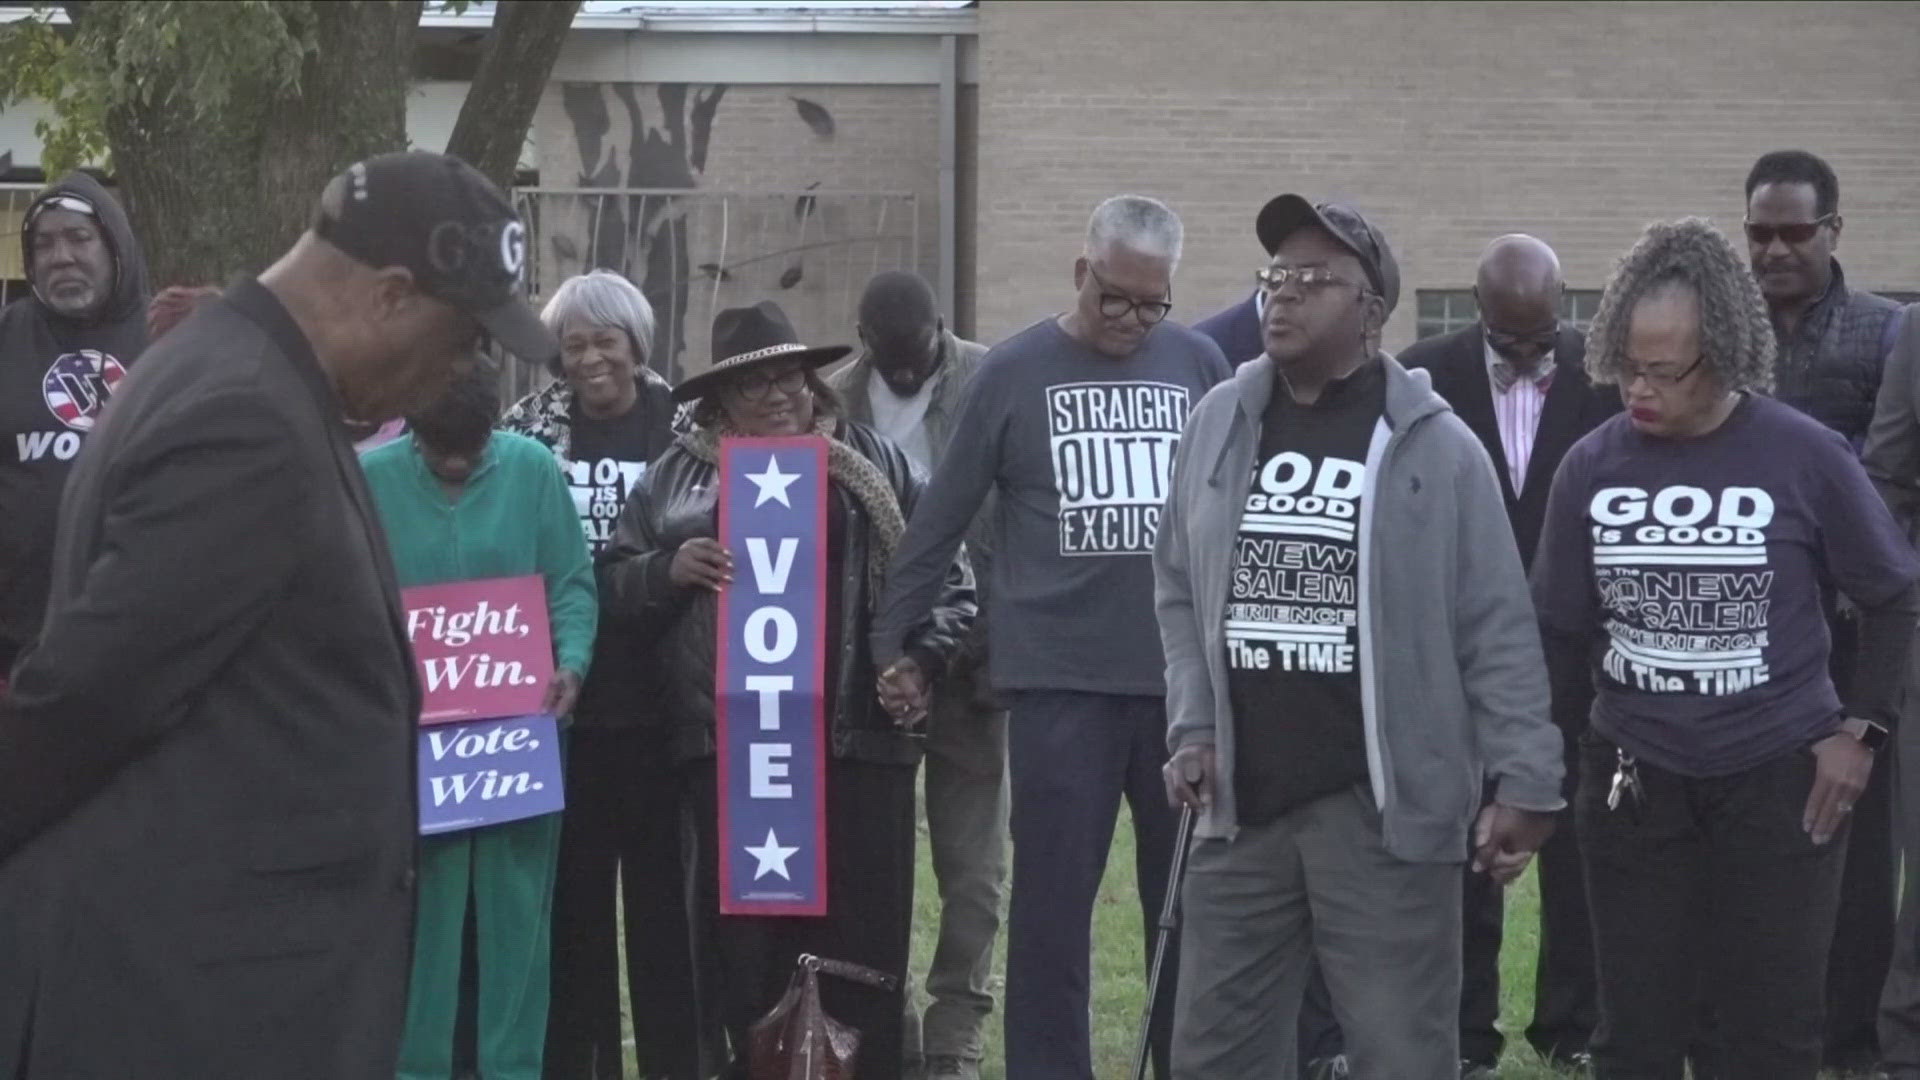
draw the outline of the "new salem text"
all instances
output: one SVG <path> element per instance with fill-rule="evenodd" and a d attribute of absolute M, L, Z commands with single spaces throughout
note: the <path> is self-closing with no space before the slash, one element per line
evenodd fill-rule
<path fill-rule="evenodd" d="M 1727 487 L 1716 493 L 1692 486 L 1670 486 L 1651 491 L 1630 487 L 1607 487 L 1595 492 L 1589 506 L 1594 572 L 1611 644 L 1600 665 L 1606 678 L 1618 686 L 1648 692 L 1728 696 L 1766 684 L 1771 679 L 1766 660 L 1773 572 L 1769 567 L 1767 530 L 1774 522 L 1776 505 L 1770 493 L 1758 487 Z"/>
<path fill-rule="evenodd" d="M 825 800 L 824 634 L 826 573 L 827 445 L 821 438 L 723 439 L 720 461 L 719 541 L 747 570 L 720 594 L 716 678 L 718 761 L 720 906 L 723 914 L 824 915 L 827 910 Z"/>

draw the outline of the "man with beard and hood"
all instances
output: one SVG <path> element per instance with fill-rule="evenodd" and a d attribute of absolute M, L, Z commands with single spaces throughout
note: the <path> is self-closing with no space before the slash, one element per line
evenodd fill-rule
<path fill-rule="evenodd" d="M 145 316 L 149 290 L 145 259 L 121 206 L 96 179 L 74 172 L 41 192 L 24 215 L 21 239 L 31 293 L 0 312 L 0 493 L 0 685 L 15 657 L 37 634 L 46 602 L 57 511 L 67 475 L 114 387 L 147 343 Z"/>

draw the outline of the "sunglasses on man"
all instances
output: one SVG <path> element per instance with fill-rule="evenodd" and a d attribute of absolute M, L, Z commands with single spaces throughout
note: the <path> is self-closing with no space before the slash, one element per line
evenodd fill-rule
<path fill-rule="evenodd" d="M 1820 228 L 1837 217 L 1837 213 L 1828 213 L 1812 222 L 1775 225 L 1745 221 L 1744 226 L 1747 237 L 1754 244 L 1764 246 L 1770 244 L 1777 237 L 1789 245 L 1803 244 L 1814 238 Z"/>

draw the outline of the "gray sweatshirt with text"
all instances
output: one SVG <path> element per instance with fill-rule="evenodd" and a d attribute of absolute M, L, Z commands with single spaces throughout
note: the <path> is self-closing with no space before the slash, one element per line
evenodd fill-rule
<path fill-rule="evenodd" d="M 1480 442 L 1431 389 L 1426 371 L 1410 372 L 1382 353 L 1387 379 L 1385 410 L 1369 447 L 1359 521 L 1358 597 L 1363 719 L 1372 792 L 1382 812 L 1384 845 L 1397 858 L 1414 862 L 1463 862 L 1486 778 L 1495 780 L 1497 801 L 1521 809 L 1548 812 L 1562 808 L 1562 737 L 1550 718 L 1549 690 L 1535 614 L 1496 476 Z M 1276 380 L 1274 362 L 1264 357 L 1248 362 L 1200 403 L 1187 427 L 1154 557 L 1157 613 L 1167 661 L 1169 748 L 1210 741 L 1216 750 L 1212 807 L 1196 824 L 1200 836 L 1230 839 L 1238 828 L 1233 787 L 1235 748 L 1228 682 L 1225 619 L 1236 537 L 1247 500 L 1264 414 Z"/>
<path fill-rule="evenodd" d="M 1163 321 L 1125 358 L 1111 358 L 1077 342 L 1049 317 L 989 351 L 972 383 L 948 446 L 897 549 L 874 629 L 874 656 L 884 665 L 900 654 L 902 643 L 930 609 L 947 568 L 988 492 L 994 492 L 989 670 L 995 690 L 1058 690 L 1158 696 L 1164 692 L 1162 652 L 1154 622 L 1151 554 L 1179 441 L 1193 404 L 1231 372 L 1213 341 L 1183 326 Z"/>

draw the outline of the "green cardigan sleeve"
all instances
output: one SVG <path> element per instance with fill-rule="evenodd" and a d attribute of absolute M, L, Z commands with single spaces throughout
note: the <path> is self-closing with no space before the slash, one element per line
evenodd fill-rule
<path fill-rule="evenodd" d="M 545 461 L 537 494 L 535 524 L 539 569 L 545 581 L 557 667 L 578 673 L 583 679 L 587 675 L 597 628 L 599 606 L 590 555 L 574 504 L 556 461 L 543 453 Z"/>

